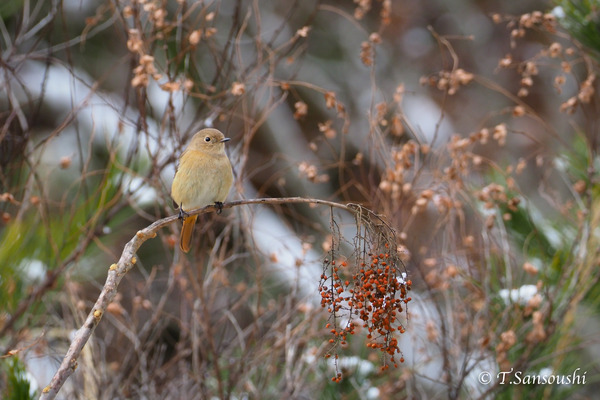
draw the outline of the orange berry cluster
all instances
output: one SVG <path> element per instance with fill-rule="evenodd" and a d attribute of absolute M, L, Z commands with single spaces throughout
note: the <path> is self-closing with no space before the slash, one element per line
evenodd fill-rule
<path fill-rule="evenodd" d="M 350 272 L 346 261 L 325 260 L 319 288 L 321 296 L 321 306 L 331 314 L 334 322 L 326 325 L 334 337 L 329 343 L 346 345 L 348 334 L 353 335 L 357 326 L 360 322 L 352 322 L 358 320 L 362 321 L 362 327 L 367 329 L 367 347 L 380 350 L 388 355 L 392 363 L 397 366 L 396 361 L 404 362 L 402 355 L 397 361 L 394 355 L 401 354 L 395 332 L 402 334 L 406 331 L 398 319 L 401 312 L 405 310 L 406 304 L 412 299 L 406 295 L 411 288 L 412 281 L 406 279 L 406 272 L 400 272 L 397 264 L 401 261 L 387 253 L 369 254 L 370 263 L 359 262 L 360 266 Z M 339 327 L 337 321 L 341 318 L 348 321 L 344 327 Z M 387 368 L 386 364 L 383 369 Z"/>

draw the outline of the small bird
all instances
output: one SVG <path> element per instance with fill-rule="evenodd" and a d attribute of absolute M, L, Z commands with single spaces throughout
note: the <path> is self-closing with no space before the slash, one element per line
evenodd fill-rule
<path fill-rule="evenodd" d="M 184 220 L 180 236 L 180 249 L 186 253 L 190 250 L 192 235 L 198 215 L 188 215 L 186 211 L 201 208 L 214 203 L 219 208 L 227 196 L 233 181 L 233 176 L 231 164 L 225 152 L 224 144 L 231 139 L 224 137 L 223 133 L 216 129 L 209 128 L 201 130 L 194 135 L 190 143 L 179 159 L 179 164 L 172 184 L 171 195 L 179 210 L 179 218 Z"/>

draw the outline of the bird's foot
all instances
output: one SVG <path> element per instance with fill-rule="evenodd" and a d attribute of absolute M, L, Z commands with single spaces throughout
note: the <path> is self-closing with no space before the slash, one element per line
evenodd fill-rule
<path fill-rule="evenodd" d="M 180 220 L 185 220 L 185 218 L 189 217 L 189 214 L 186 212 L 180 207 L 179 209 L 178 218 Z"/>
<path fill-rule="evenodd" d="M 219 214 L 221 214 L 223 207 L 223 203 L 218 201 L 216 203 L 215 201 L 215 206 L 217 209 L 216 213 Z"/>

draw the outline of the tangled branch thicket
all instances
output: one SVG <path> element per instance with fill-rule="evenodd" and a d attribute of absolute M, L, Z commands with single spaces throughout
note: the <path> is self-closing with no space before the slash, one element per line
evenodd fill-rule
<path fill-rule="evenodd" d="M 465 1 L 449 10 L 430 0 L 411 7 L 393 1 L 262 1 L 110 0 L 95 2 L 25 0 L 0 6 L 0 397 L 17 393 L 74 398 L 315 398 L 390 398 L 585 397 L 597 392 L 598 272 L 599 219 L 596 55 L 593 18 L 579 19 L 587 3 L 565 0 L 551 13 L 549 4 L 493 4 Z M 185 256 L 176 251 L 178 230 L 168 193 L 177 158 L 195 131 L 214 125 L 233 139 L 228 146 L 236 177 L 229 204 L 257 203 L 202 217 L 192 252 Z M 535 376 L 585 374 L 585 385 L 506 385 L 499 379 L 477 379 L 509 371 Z M 117 280 L 106 280 L 107 266 L 116 264 L 127 242 L 148 226 L 158 235 L 126 258 L 130 263 Z M 44 393 L 62 359 L 68 374 Z M 85 340 L 72 335 L 81 327 Z"/>

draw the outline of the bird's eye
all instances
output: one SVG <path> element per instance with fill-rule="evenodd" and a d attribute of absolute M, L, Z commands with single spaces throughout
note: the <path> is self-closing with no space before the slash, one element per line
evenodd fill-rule
<path fill-rule="evenodd" d="M 206 142 L 210 142 L 211 140 L 212 139 L 208 136 L 204 138 L 205 143 Z"/>

